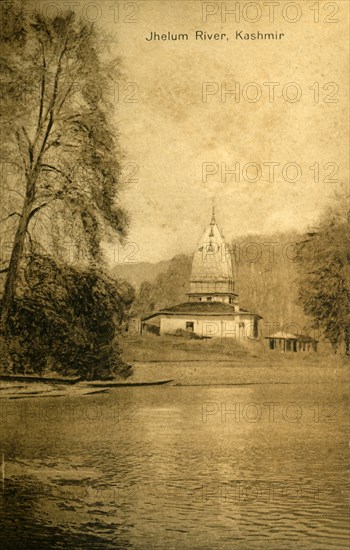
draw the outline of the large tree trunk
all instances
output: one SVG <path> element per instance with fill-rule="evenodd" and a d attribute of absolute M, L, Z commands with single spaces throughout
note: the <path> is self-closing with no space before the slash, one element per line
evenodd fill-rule
<path fill-rule="evenodd" d="M 5 333 L 7 330 L 10 311 L 15 295 L 18 279 L 20 265 L 23 255 L 26 233 L 30 219 L 33 200 L 27 193 L 23 207 L 21 216 L 17 228 L 10 260 L 1 304 L 0 323 L 0 333 Z"/>

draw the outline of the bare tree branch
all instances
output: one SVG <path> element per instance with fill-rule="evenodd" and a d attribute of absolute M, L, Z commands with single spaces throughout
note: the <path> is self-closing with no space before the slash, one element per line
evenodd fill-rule
<path fill-rule="evenodd" d="M 61 200 L 63 193 L 64 192 L 59 191 L 49 200 L 36 207 L 30 212 L 29 217 L 29 222 L 33 217 L 34 215 L 45 207 L 49 205 L 53 202 L 57 200 Z"/>
<path fill-rule="evenodd" d="M 62 68 L 62 59 L 67 50 L 68 30 L 63 44 L 63 46 L 60 52 L 57 63 L 57 67 L 55 75 L 52 95 L 43 120 L 42 127 L 48 119 L 46 128 L 39 150 L 35 163 L 35 167 L 39 164 L 44 151 L 46 147 L 48 138 L 50 134 L 54 121 L 54 111 L 57 98 L 59 79 Z M 34 146 L 38 143 L 40 132 L 37 134 Z"/>
<path fill-rule="evenodd" d="M 20 218 L 21 216 L 21 214 L 17 212 L 14 212 L 10 214 L 5 218 L 4 217 L 1 221 L 0 219 L 0 223 L 3 223 L 4 222 L 11 217 L 15 215 L 19 216 Z"/>
<path fill-rule="evenodd" d="M 30 166 L 31 166 L 33 159 L 33 146 L 30 140 L 29 136 L 25 127 L 23 125 L 21 128 L 24 134 L 27 141 L 28 146 L 28 150 L 29 162 Z"/>
<path fill-rule="evenodd" d="M 44 150 L 44 153 L 46 153 L 51 147 L 56 146 L 61 146 L 62 148 L 73 149 L 79 149 L 79 145 L 75 144 L 68 143 L 57 141 L 59 140 L 55 139 L 47 144 Z"/>
<path fill-rule="evenodd" d="M 55 172 L 60 174 L 70 183 L 72 183 L 72 179 L 60 169 L 52 165 L 44 163 L 45 164 L 41 164 L 41 168 L 45 171 L 50 171 Z"/>
<path fill-rule="evenodd" d="M 17 129 L 16 134 L 16 136 L 18 148 L 22 162 L 24 169 L 25 173 L 27 173 L 27 166 L 24 155 L 22 150 L 20 138 L 19 132 Z"/>
<path fill-rule="evenodd" d="M 36 135 L 38 136 L 41 130 L 42 124 L 42 120 L 44 105 L 45 94 L 46 80 L 46 68 L 45 49 L 44 44 L 42 40 L 39 40 L 41 46 L 42 52 L 43 72 L 41 81 L 40 102 L 38 118 L 38 122 Z"/>
<path fill-rule="evenodd" d="M 33 216 L 43 208 L 49 204 L 50 203 L 57 199 L 59 197 L 55 197 L 51 199 L 51 200 L 44 203 L 36 207 L 30 212 L 29 217 L 29 221 L 31 220 Z"/>
<path fill-rule="evenodd" d="M 74 82 L 72 82 L 69 86 L 60 103 L 57 109 L 57 113 L 58 115 L 65 102 L 72 88 L 73 88 Z"/>

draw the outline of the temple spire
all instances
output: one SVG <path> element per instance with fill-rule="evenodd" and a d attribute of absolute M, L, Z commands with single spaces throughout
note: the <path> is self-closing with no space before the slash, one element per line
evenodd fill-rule
<path fill-rule="evenodd" d="M 193 257 L 190 280 L 189 301 L 217 301 L 229 304 L 234 304 L 237 297 L 234 290 L 233 269 L 230 251 L 226 247 L 225 241 L 217 224 L 215 214 L 215 207 L 213 204 L 211 222 L 207 227 L 198 244 Z"/>

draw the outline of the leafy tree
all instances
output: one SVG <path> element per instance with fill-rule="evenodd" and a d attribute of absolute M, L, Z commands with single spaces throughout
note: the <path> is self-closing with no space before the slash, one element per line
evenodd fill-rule
<path fill-rule="evenodd" d="M 189 281 L 191 269 L 192 259 L 185 255 L 177 255 L 171 261 L 166 273 L 160 273 L 153 283 L 145 282 L 141 284 L 138 296 L 133 309 L 136 314 L 144 315 L 153 311 L 174 305 L 181 302 L 187 301 L 187 293 L 189 289 Z"/>
<path fill-rule="evenodd" d="M 130 369 L 121 359 L 116 337 L 118 328 L 127 316 L 134 297 L 133 289 L 128 283 L 111 279 L 97 269 L 78 270 L 66 265 L 59 265 L 51 257 L 35 254 L 27 261 L 21 293 L 12 304 L 8 330 L 8 349 L 12 364 L 7 367 L 15 372 L 34 372 L 39 374 L 53 370 L 64 375 L 78 375 L 86 379 L 101 379 L 130 374 Z"/>
<path fill-rule="evenodd" d="M 1 152 L 4 163 L 6 159 L 21 168 L 10 180 L 11 199 L 5 205 L 12 210 L 6 212 L 5 223 L 13 225 L 5 229 L 13 232 L 9 263 L 2 270 L 6 275 L 1 307 L 1 330 L 6 330 L 19 279 L 21 263 L 29 245 L 36 244 L 32 234 L 38 225 L 40 238 L 45 242 L 50 238 L 46 223 L 48 218 L 54 229 L 53 235 L 57 239 L 59 231 L 80 243 L 89 256 L 97 260 L 101 258 L 100 244 L 102 235 L 123 237 L 127 224 L 126 214 L 116 203 L 120 186 L 117 144 L 110 123 L 110 106 L 105 98 L 108 85 L 108 68 L 101 61 L 100 43 L 93 25 L 77 19 L 72 11 L 49 19 L 38 14 L 28 17 L 9 4 L 2 6 L 3 14 L 0 30 L 0 58 L 1 94 L 0 111 L 2 122 Z"/>
<path fill-rule="evenodd" d="M 335 351 L 344 350 L 346 354 L 350 354 L 350 219 L 345 210 L 339 207 L 337 209 L 329 210 L 314 230 L 309 232 L 300 243 L 299 266 L 299 298 L 306 314 L 312 318 L 314 328 L 322 329 L 325 337 L 330 341 Z"/>
<path fill-rule="evenodd" d="M 135 309 L 135 313 L 138 313 L 142 315 L 146 313 L 155 311 L 154 294 L 154 286 L 151 282 L 145 281 L 140 285 L 140 287 L 137 300 L 134 307 Z"/>
<path fill-rule="evenodd" d="M 233 263 L 236 281 L 236 289 L 239 296 L 239 302 L 242 307 L 260 314 L 263 318 L 263 327 L 266 327 L 266 333 L 272 333 L 288 325 L 301 327 L 297 330 L 293 328 L 288 332 L 306 332 L 311 328 L 302 308 L 297 304 L 298 298 L 298 292 L 295 282 L 298 275 L 297 265 L 298 245 L 300 238 L 300 233 L 290 232 L 281 233 L 277 232 L 269 235 L 251 235 L 232 242 Z"/>

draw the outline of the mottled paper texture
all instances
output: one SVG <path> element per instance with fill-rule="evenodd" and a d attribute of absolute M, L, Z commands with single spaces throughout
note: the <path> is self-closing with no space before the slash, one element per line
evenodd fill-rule
<path fill-rule="evenodd" d="M 349 548 L 349 478 L 350 233 L 349 174 L 349 1 L 318 0 L 134 0 L 7 0 L 2 3 L 0 54 L 0 230 L 0 549 L 229 550 L 321 550 Z"/>
<path fill-rule="evenodd" d="M 281 2 L 275 5 L 265 2 L 204 2 L 181 2 L 147 2 L 139 4 L 138 23 L 118 26 L 116 46 L 124 61 L 128 80 L 139 86 L 136 103 L 129 104 L 127 94 L 133 88 L 124 91 L 121 125 L 128 158 L 140 167 L 139 183 L 130 186 L 124 198 L 137 208 L 132 234 L 140 247 L 140 258 L 158 260 L 185 251 L 190 254 L 208 218 L 208 206 L 214 198 L 227 233 L 233 236 L 307 227 L 330 201 L 334 189 L 348 180 L 348 120 L 347 113 L 348 81 L 347 57 L 348 45 L 348 3 Z M 281 40 L 242 40 L 236 37 L 237 30 L 246 33 L 285 33 Z M 145 41 L 153 33 L 168 34 L 188 33 L 187 41 Z M 201 30 L 207 34 L 226 33 L 228 40 L 195 40 L 195 33 Z M 319 179 L 311 167 L 319 164 Z M 108 21 L 108 28 L 114 33 L 117 27 Z M 271 162 L 279 163 L 272 172 Z M 149 209 L 158 213 L 149 217 Z M 130 124 L 130 114 L 136 123 Z M 285 168 L 289 163 L 298 165 Z M 249 21 L 259 17 L 256 23 Z"/>

